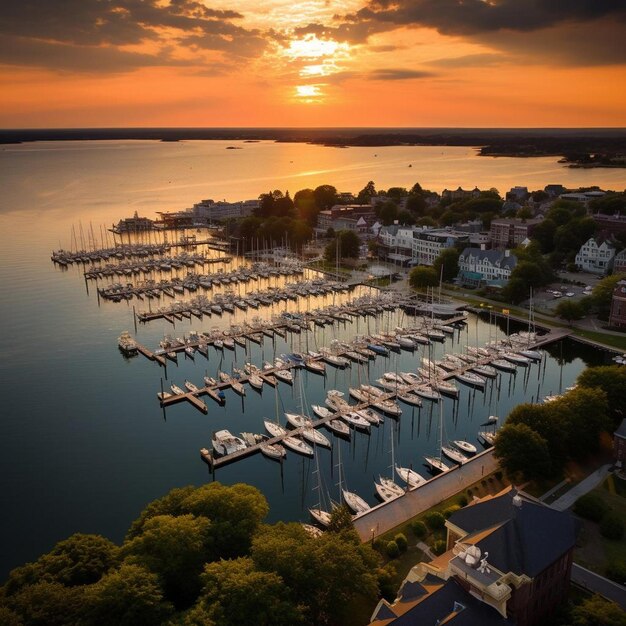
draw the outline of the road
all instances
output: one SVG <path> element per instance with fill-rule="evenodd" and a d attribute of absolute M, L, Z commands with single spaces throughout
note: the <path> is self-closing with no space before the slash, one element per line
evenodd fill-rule
<path fill-rule="evenodd" d="M 562 496 L 553 502 L 550 506 L 556 510 L 563 511 L 570 508 L 575 502 L 579 498 L 592 490 L 601 483 L 609 475 L 610 465 L 604 465 L 576 485 Z"/>
<path fill-rule="evenodd" d="M 626 610 L 626 588 L 603 577 L 575 563 L 572 566 L 571 578 L 572 582 L 583 588 L 599 594 L 609 600 L 616 602 L 622 609 Z"/>

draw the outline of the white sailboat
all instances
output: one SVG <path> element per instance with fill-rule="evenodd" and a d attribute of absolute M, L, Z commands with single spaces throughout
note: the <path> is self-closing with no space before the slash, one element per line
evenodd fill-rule
<path fill-rule="evenodd" d="M 385 502 L 401 496 L 404 494 L 404 490 L 401 486 L 396 484 L 393 479 L 393 473 L 395 465 L 394 448 L 394 433 L 393 428 L 390 428 L 391 452 L 391 477 L 387 477 L 379 476 L 379 480 L 375 482 L 375 490 L 379 497 Z"/>
<path fill-rule="evenodd" d="M 443 408 L 440 404 L 440 414 L 439 416 L 440 420 L 438 448 L 438 456 L 434 457 L 430 456 L 425 456 L 424 458 L 431 471 L 435 473 L 439 473 L 447 471 L 450 469 L 442 459 L 441 456 L 443 433 Z"/>

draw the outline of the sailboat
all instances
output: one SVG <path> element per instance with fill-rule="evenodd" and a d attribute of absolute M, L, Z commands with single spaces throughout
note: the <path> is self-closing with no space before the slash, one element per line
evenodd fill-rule
<path fill-rule="evenodd" d="M 443 433 L 443 407 L 440 403 L 440 417 L 438 449 L 438 457 L 425 456 L 424 458 L 428 466 L 432 472 L 437 473 L 448 471 L 450 469 L 441 458 Z"/>
<path fill-rule="evenodd" d="M 391 457 L 392 461 L 391 466 L 391 477 L 387 477 L 379 476 L 379 480 L 374 482 L 377 495 L 385 502 L 401 496 L 404 494 L 404 489 L 393 481 L 393 471 L 395 466 L 394 447 L 394 435 L 393 428 L 390 428 L 391 450 Z"/>
<path fill-rule="evenodd" d="M 357 515 L 365 512 L 372 507 L 360 496 L 356 493 L 350 491 L 342 485 L 341 478 L 341 466 L 340 451 L 341 447 L 339 444 L 339 479 L 340 489 L 343 500 L 350 510 Z"/>
<path fill-rule="evenodd" d="M 298 437 L 293 435 L 288 435 L 288 430 L 278 423 L 278 391 L 275 387 L 276 411 L 276 422 L 266 419 L 264 421 L 264 425 L 267 431 L 273 437 L 283 437 L 282 443 L 288 448 L 302 455 L 311 457 L 314 455 L 314 451 L 312 447 L 304 441 Z"/>
<path fill-rule="evenodd" d="M 317 523 L 326 528 L 330 525 L 332 518 L 330 512 L 322 508 L 322 492 L 321 477 L 319 467 L 319 460 L 317 454 L 315 454 L 316 466 L 315 471 L 317 474 L 318 480 L 317 491 L 318 489 L 319 499 L 317 505 L 309 509 L 309 512 L 312 517 Z"/>

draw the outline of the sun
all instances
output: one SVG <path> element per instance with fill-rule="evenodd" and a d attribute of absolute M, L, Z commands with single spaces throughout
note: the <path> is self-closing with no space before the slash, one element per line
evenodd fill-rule
<path fill-rule="evenodd" d="M 332 40 L 318 39 L 315 35 L 310 35 L 303 38 L 292 40 L 284 53 L 293 59 L 318 59 L 324 57 L 331 57 L 341 51 L 345 51 L 349 48 L 347 44 Z"/>

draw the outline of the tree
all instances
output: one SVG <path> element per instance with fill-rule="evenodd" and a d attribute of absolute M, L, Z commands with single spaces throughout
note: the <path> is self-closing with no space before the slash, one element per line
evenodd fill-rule
<path fill-rule="evenodd" d="M 556 307 L 554 311 L 555 314 L 562 319 L 566 320 L 571 325 L 571 321 L 583 319 L 586 313 L 585 308 L 581 303 L 571 300 L 561 300 Z"/>
<path fill-rule="evenodd" d="M 169 515 L 153 517 L 145 524 L 140 535 L 127 542 L 122 548 L 128 562 L 133 562 L 143 566 L 158 575 L 163 584 L 166 597 L 179 608 L 188 606 L 195 600 L 200 589 L 199 579 L 203 566 L 213 555 L 210 546 L 209 530 L 211 523 L 206 517 L 198 517 L 189 514 L 176 517 Z"/>
<path fill-rule="evenodd" d="M 550 455 L 552 466 L 554 470 L 561 468 L 567 458 L 568 453 L 565 439 L 563 435 L 564 427 L 561 412 L 552 409 L 551 404 L 537 404 L 525 403 L 515 406 L 507 417 L 506 424 L 516 425 L 523 424 L 527 426 L 537 433 L 546 441 Z"/>
<path fill-rule="evenodd" d="M 360 595 L 375 595 L 377 590 L 376 569 L 379 559 L 368 543 L 362 544 L 354 530 L 345 530 L 339 533 L 326 533 L 320 538 L 312 538 L 297 524 L 278 524 L 262 527 L 254 540 L 251 555 L 258 570 L 278 573 L 294 602 L 306 602 L 306 622 L 315 624 L 342 623 L 350 609 L 351 600 Z"/>
<path fill-rule="evenodd" d="M 347 529 L 349 530 L 354 528 L 353 526 L 352 515 L 346 504 L 335 507 L 331 513 L 331 520 L 328 529 L 332 532 L 340 532 Z"/>
<path fill-rule="evenodd" d="M 624 522 L 618 514 L 610 510 L 602 519 L 600 523 L 600 531 L 602 536 L 612 541 L 620 541 L 624 535 Z"/>
<path fill-rule="evenodd" d="M 496 437 L 494 454 L 499 460 L 501 465 L 511 479 L 521 476 L 529 480 L 540 478 L 550 475 L 551 469 L 551 462 L 550 455 L 546 440 L 542 438 L 539 434 L 524 424 L 505 424 Z"/>
<path fill-rule="evenodd" d="M 387 191 L 387 196 L 397 201 L 401 200 L 403 198 L 408 196 L 408 192 L 406 188 L 400 187 L 390 187 Z"/>
<path fill-rule="evenodd" d="M 460 254 L 459 250 L 453 247 L 451 248 L 447 248 L 442 250 L 434 262 L 433 267 L 437 275 L 441 276 L 444 282 L 451 282 L 455 279 L 459 272 L 459 266 L 458 261 Z"/>
<path fill-rule="evenodd" d="M 569 391 L 566 395 L 551 403 L 549 413 L 559 413 L 568 452 L 571 458 L 578 461 L 585 459 L 599 449 L 601 433 L 610 429 L 611 423 L 608 417 L 608 403 L 606 394 L 602 389 L 579 387 Z"/>
<path fill-rule="evenodd" d="M 267 502 L 262 494 L 254 487 L 240 483 L 229 486 L 223 485 L 218 482 L 212 482 L 198 488 L 188 487 L 173 490 L 162 498 L 150 503 L 133 524 L 128 535 L 129 539 L 139 535 L 148 520 L 159 515 L 171 515 L 175 516 L 189 514 L 206 517 L 211 521 L 209 533 L 212 542 L 213 558 L 227 558 L 239 556 L 247 553 L 252 537 L 268 511 Z"/>
<path fill-rule="evenodd" d="M 223 560 L 207 565 L 202 576 L 203 586 L 201 605 L 208 616 L 217 624 L 228 626 L 238 626 L 242 624 L 256 624 L 260 626 L 281 625 L 288 626 L 302 622 L 302 616 L 299 607 L 289 600 L 289 592 L 280 576 L 272 572 L 257 571 L 251 558 L 240 558 L 233 560 Z"/>
<path fill-rule="evenodd" d="M 78 533 L 56 544 L 52 551 L 40 557 L 37 561 L 15 569 L 11 572 L 4 588 L 5 593 L 13 594 L 23 587 L 40 581 L 55 582 L 68 586 L 86 585 L 98 581 L 108 570 L 117 565 L 119 548 L 109 540 L 99 535 L 90 535 Z"/>
<path fill-rule="evenodd" d="M 556 222 L 548 218 L 546 218 L 533 228 L 532 235 L 532 239 L 538 242 L 543 253 L 550 253 L 554 248 L 554 237 L 557 227 Z"/>
<path fill-rule="evenodd" d="M 579 516 L 597 523 L 604 517 L 608 510 L 608 506 L 602 498 L 597 493 L 591 492 L 578 498 L 575 503 L 573 509 L 574 513 Z"/>
<path fill-rule="evenodd" d="M 340 258 L 358 258 L 360 253 L 360 240 L 358 236 L 354 231 L 346 230 L 342 230 L 337 235 L 334 241 L 329 243 L 325 249 L 325 257 L 328 262 L 336 262 L 336 253 L 338 252 Z"/>
<path fill-rule="evenodd" d="M 626 275 L 622 274 L 615 274 L 604 278 L 597 283 L 593 289 L 591 296 L 593 304 L 598 312 L 598 315 L 605 319 L 608 317 L 610 311 L 612 296 L 615 288 L 618 282 L 626 278 Z"/>
<path fill-rule="evenodd" d="M 436 271 L 432 267 L 418 266 L 411 270 L 409 277 L 409 283 L 412 288 L 419 290 L 423 290 L 424 288 L 437 286 L 439 283 L 439 278 Z"/>
<path fill-rule="evenodd" d="M 303 189 L 296 192 L 293 199 L 295 208 L 297 209 L 299 217 L 303 220 L 307 221 L 310 225 L 315 225 L 320 209 L 317 204 L 314 190 L 310 189 Z"/>
<path fill-rule="evenodd" d="M 369 181 L 365 187 L 359 192 L 357 197 L 357 201 L 362 204 L 368 204 L 372 198 L 378 195 L 373 181 Z"/>
<path fill-rule="evenodd" d="M 398 211 L 397 218 L 399 223 L 406 225 L 411 225 L 415 224 L 415 216 L 409 210 L 403 209 Z"/>
<path fill-rule="evenodd" d="M 106 575 L 98 582 L 88 588 L 87 600 L 90 622 L 104 624 L 115 624 L 121 626 L 152 626 L 160 623 L 169 617 L 172 612 L 172 606 L 164 600 L 157 576 L 141 566 L 132 564 L 123 564 L 119 569 Z"/>
<path fill-rule="evenodd" d="M 427 206 L 425 199 L 422 195 L 411 195 L 407 198 L 406 205 L 406 209 L 412 213 L 416 215 L 421 216 L 425 213 Z"/>
<path fill-rule="evenodd" d="M 30 626 L 64 626 L 83 623 L 85 618 L 85 595 L 83 587 L 68 587 L 56 582 L 41 581 L 24 587 L 4 601 L 6 608 L 19 616 L 20 622 Z"/>
<path fill-rule="evenodd" d="M 338 199 L 337 191 L 335 187 L 330 185 L 321 185 L 316 187 L 313 193 L 316 205 L 319 210 L 326 210 L 336 204 Z"/>
<path fill-rule="evenodd" d="M 602 390 L 606 395 L 608 406 L 608 414 L 612 417 L 614 427 L 618 424 L 623 417 L 624 406 L 626 408 L 626 368 L 615 365 L 610 366 L 600 366 L 587 368 L 578 376 L 577 383 L 577 387 L 594 388 Z"/>
<path fill-rule="evenodd" d="M 393 224 L 398 217 L 398 207 L 392 202 L 387 201 L 382 204 L 376 211 L 377 215 L 384 225 L 389 225 Z"/>
<path fill-rule="evenodd" d="M 607 601 L 598 595 L 594 595 L 573 608 L 572 613 L 572 622 L 573 626 L 626 626 L 626 614 L 617 603 Z"/>

